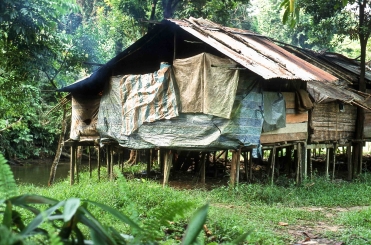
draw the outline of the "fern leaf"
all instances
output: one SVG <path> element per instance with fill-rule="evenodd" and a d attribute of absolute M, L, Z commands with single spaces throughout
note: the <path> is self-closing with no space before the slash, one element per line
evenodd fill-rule
<path fill-rule="evenodd" d="M 14 177 L 9 165 L 8 166 L 6 159 L 2 156 L 4 155 L 0 154 L 0 198 L 8 198 L 17 195 L 18 190 L 17 187 Z"/>

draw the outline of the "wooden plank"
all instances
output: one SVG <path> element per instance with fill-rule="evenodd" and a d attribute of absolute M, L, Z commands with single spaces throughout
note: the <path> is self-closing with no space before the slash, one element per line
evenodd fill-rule
<path fill-rule="evenodd" d="M 304 123 L 297 123 L 289 124 L 291 125 L 284 127 L 286 128 L 281 128 L 276 130 L 267 132 L 263 132 L 262 135 L 275 134 L 295 133 L 303 132 L 307 132 L 308 126 L 307 122 L 302 122 Z"/>
<path fill-rule="evenodd" d="M 321 131 L 315 130 L 314 129 L 313 134 L 310 135 L 310 140 L 313 142 L 332 141 L 343 139 L 353 139 L 354 137 L 354 132 L 344 132 L 326 131 Z"/>
<path fill-rule="evenodd" d="M 307 140 L 307 132 L 299 132 L 297 133 L 293 133 L 275 134 L 271 134 L 261 135 L 260 142 L 261 140 L 261 144 L 273 143 L 280 142 L 299 141 Z"/>
<path fill-rule="evenodd" d="M 287 109 L 290 108 L 296 108 L 295 99 L 295 93 L 293 92 L 282 92 L 282 94 L 284 98 L 286 103 L 286 107 Z"/>
<path fill-rule="evenodd" d="M 286 114 L 286 124 L 290 124 L 306 122 L 308 121 L 308 113 L 306 112 L 307 113 L 290 114 Z"/>

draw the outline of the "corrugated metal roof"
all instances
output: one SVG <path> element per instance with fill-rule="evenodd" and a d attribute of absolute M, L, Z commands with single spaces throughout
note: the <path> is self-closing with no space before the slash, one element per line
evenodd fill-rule
<path fill-rule="evenodd" d="M 279 78 L 290 79 L 298 79 L 306 81 L 323 81 L 332 82 L 337 80 L 336 77 L 309 63 L 301 59 L 280 47 L 265 37 L 253 33 L 248 31 L 225 27 L 204 19 L 191 18 L 184 20 L 178 20 L 170 19 L 168 20 L 177 25 L 184 30 L 210 45 L 233 60 L 257 74 L 261 76 L 265 79 Z"/>

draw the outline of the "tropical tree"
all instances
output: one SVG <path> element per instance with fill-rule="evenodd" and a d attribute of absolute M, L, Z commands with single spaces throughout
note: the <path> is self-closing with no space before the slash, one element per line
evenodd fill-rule
<path fill-rule="evenodd" d="M 71 0 L 67 1 L 55 0 L 51 1 L 41 0 L 5 0 L 0 2 L 0 140 L 0 151 L 5 153 L 8 158 L 15 155 L 22 158 L 43 153 L 38 150 L 45 151 L 55 144 L 54 134 L 56 130 L 50 119 L 43 120 L 42 115 L 50 103 L 56 103 L 56 96 L 53 92 L 60 84 L 69 83 L 75 67 L 79 66 L 84 56 L 80 53 L 76 43 L 72 36 L 74 29 L 71 21 L 72 13 L 78 9 Z"/>

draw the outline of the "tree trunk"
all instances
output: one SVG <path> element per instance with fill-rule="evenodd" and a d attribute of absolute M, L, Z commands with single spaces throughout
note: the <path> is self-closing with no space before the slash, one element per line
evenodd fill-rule
<path fill-rule="evenodd" d="M 367 0 L 363 0 L 362 3 L 359 3 L 359 28 L 358 32 L 359 36 L 361 51 L 360 74 L 358 90 L 362 92 L 366 92 L 365 71 L 365 66 L 367 42 L 370 35 L 371 30 L 367 28 L 369 23 L 367 23 L 367 16 L 365 16 L 365 11 Z M 354 175 L 360 174 L 362 165 L 363 146 L 364 132 L 364 124 L 365 116 L 364 109 L 358 106 L 357 111 L 356 128 L 355 137 L 357 141 L 353 143 L 353 167 L 354 165 L 353 171 Z"/>
<path fill-rule="evenodd" d="M 59 162 L 60 158 L 63 148 L 64 134 L 65 136 L 67 125 L 67 118 L 66 116 L 67 112 L 66 105 L 64 105 L 63 110 L 63 115 L 61 131 L 59 139 L 58 146 L 54 160 L 52 164 L 49 178 L 48 182 L 48 186 L 50 186 L 54 183 L 57 166 Z"/>

